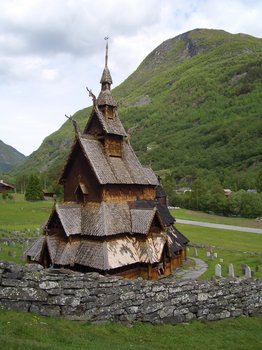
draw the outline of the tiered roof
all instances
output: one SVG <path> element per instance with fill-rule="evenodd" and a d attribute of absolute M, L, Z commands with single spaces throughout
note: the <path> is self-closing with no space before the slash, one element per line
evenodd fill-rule
<path fill-rule="evenodd" d="M 85 160 L 87 168 L 91 169 L 98 183 L 99 189 L 106 185 L 128 185 L 131 193 L 133 188 L 147 188 L 154 194 L 153 188 L 157 189 L 155 197 L 150 200 L 126 200 L 124 196 L 117 202 L 104 201 L 98 202 L 85 201 L 84 203 L 70 202 L 55 205 L 48 222 L 45 235 L 39 238 L 26 253 L 33 260 L 40 261 L 43 251 L 47 247 L 52 263 L 58 265 L 72 265 L 76 264 L 100 270 L 110 270 L 137 263 L 155 263 L 160 262 L 165 245 L 169 251 L 169 255 L 174 256 L 183 249 L 188 241 L 173 225 L 174 221 L 166 205 L 161 204 L 158 198 L 165 195 L 159 184 L 158 179 L 151 168 L 142 166 L 135 154 L 128 140 L 127 135 L 119 118 L 116 104 L 111 93 L 112 78 L 107 66 L 108 48 L 107 44 L 105 66 L 101 80 L 102 87 L 99 96 L 95 99 L 92 114 L 82 135 L 77 129 L 76 139 L 60 180 L 66 182 L 75 160 L 81 151 L 81 161 Z M 114 142 L 122 148 L 118 156 L 112 156 L 106 150 L 106 142 Z M 85 184 L 85 174 L 81 174 L 77 189 L 88 197 L 88 191 Z M 57 228 L 53 231 L 54 222 Z M 108 108 L 110 117 L 107 116 Z M 73 186 L 69 187 L 73 192 Z"/>

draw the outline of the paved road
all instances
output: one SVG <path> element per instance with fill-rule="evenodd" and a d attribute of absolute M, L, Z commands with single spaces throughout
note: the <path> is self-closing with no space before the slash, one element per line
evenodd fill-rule
<path fill-rule="evenodd" d="M 230 225 L 218 224 L 203 222 L 188 220 L 176 219 L 176 223 L 193 225 L 196 226 L 208 227 L 213 228 L 222 229 L 239 231 L 252 233 L 261 234 L 262 234 L 262 229 L 257 229 L 253 228 L 236 226 Z"/>

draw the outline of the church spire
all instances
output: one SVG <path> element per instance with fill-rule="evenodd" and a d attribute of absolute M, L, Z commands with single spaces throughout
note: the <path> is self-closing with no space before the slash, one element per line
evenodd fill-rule
<path fill-rule="evenodd" d="M 102 76 L 100 82 L 102 85 L 102 90 L 103 88 L 103 84 L 108 84 L 109 86 L 105 86 L 110 90 L 110 86 L 113 83 L 110 72 L 108 68 L 108 37 L 105 37 L 106 43 L 105 63 L 105 65 Z"/>
<path fill-rule="evenodd" d="M 108 37 L 105 37 L 106 43 L 105 61 L 105 65 L 100 82 L 101 84 L 101 91 L 97 99 L 97 105 L 100 106 L 108 105 L 109 106 L 116 107 L 117 105 L 113 98 L 113 97 L 111 93 L 111 84 L 113 83 L 110 72 L 108 68 Z"/>
<path fill-rule="evenodd" d="M 108 63 L 108 41 L 109 37 L 108 36 L 104 38 L 106 41 L 106 47 L 105 62 L 105 67 L 107 67 Z"/>

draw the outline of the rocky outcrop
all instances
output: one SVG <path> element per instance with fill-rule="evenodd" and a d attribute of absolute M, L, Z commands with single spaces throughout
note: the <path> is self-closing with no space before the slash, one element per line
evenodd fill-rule
<path fill-rule="evenodd" d="M 0 305 L 6 309 L 21 310 L 47 316 L 61 316 L 75 320 L 102 321 L 108 320 L 115 321 L 145 321 L 153 323 L 175 323 L 186 322 L 194 319 L 205 320 L 215 320 L 244 315 L 257 315 L 262 314 L 262 280 L 246 279 L 223 279 L 208 281 L 147 281 L 142 279 L 128 280 L 118 277 L 107 277 L 94 273 L 80 273 L 69 270 L 44 269 L 39 265 L 27 265 L 23 267 L 12 263 L 0 262 Z"/>

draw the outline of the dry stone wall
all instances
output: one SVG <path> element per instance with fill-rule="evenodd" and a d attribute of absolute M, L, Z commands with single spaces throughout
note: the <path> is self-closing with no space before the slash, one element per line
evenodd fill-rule
<path fill-rule="evenodd" d="M 219 279 L 211 281 L 172 281 L 168 279 L 160 281 L 147 281 L 142 279 L 128 280 L 118 277 L 107 277 L 94 273 L 79 273 L 68 270 L 44 269 L 39 265 L 27 265 L 23 267 L 12 263 L 0 261 L 0 306 L 6 309 L 21 310 L 47 316 L 60 316 L 75 320 L 102 321 L 106 320 L 117 321 L 145 321 L 155 323 L 175 323 L 186 322 L 194 319 L 205 320 L 215 320 L 244 315 L 257 315 L 262 314 L 262 280 L 246 279 Z"/>

